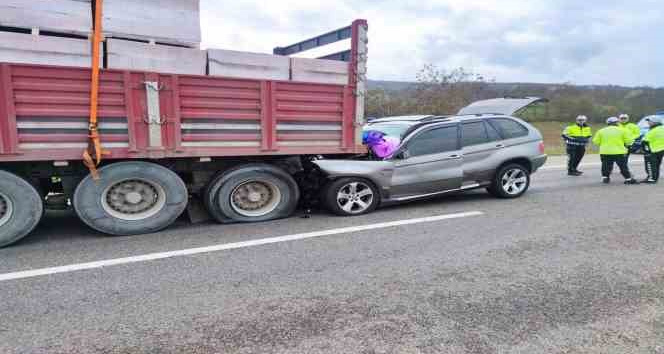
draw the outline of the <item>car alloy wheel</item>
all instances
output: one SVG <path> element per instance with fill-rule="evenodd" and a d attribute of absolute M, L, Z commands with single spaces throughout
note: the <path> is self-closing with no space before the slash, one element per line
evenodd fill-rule
<path fill-rule="evenodd" d="M 349 214 L 359 214 L 364 212 L 372 206 L 374 198 L 374 194 L 371 187 L 362 182 L 351 182 L 341 187 L 338 191 L 336 199 L 338 206 L 344 211 Z"/>
<path fill-rule="evenodd" d="M 521 169 L 517 168 L 512 168 L 505 172 L 501 180 L 501 185 L 506 194 L 513 195 L 517 195 L 523 192 L 527 188 L 528 184 L 528 177 L 526 174 L 526 172 Z"/>

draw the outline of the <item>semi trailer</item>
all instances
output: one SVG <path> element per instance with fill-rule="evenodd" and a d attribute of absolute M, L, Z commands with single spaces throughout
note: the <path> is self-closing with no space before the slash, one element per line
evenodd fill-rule
<path fill-rule="evenodd" d="M 308 160 L 319 155 L 341 158 L 365 153 L 361 135 L 364 122 L 364 99 L 366 88 L 367 22 L 357 19 L 349 26 L 284 47 L 276 47 L 273 58 L 240 52 L 221 53 L 232 62 L 221 62 L 222 66 L 215 75 L 186 75 L 162 72 L 115 69 L 101 70 L 98 83 L 97 124 L 103 159 L 93 171 L 83 160 L 83 153 L 90 145 L 91 88 L 95 85 L 91 68 L 0 62 L 0 247 L 12 244 L 29 234 L 42 219 L 47 198 L 67 201 L 85 224 L 106 235 L 134 235 L 155 232 L 168 227 L 190 206 L 200 203 L 214 219 L 220 222 L 255 222 L 287 217 L 293 213 L 307 187 Z M 290 56 L 306 50 L 344 40 L 350 41 L 350 50 L 315 59 L 303 59 Z M 283 62 L 283 76 L 271 77 L 274 61 Z M 241 67 L 243 58 L 251 62 L 252 71 Z M 209 61 L 208 72 L 221 63 Z M 235 69 L 234 75 L 223 73 Z"/>

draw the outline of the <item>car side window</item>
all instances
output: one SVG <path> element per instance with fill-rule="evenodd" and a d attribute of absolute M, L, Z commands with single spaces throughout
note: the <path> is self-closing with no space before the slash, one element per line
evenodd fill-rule
<path fill-rule="evenodd" d="M 528 129 L 521 124 L 514 120 L 506 118 L 498 118 L 494 119 L 490 119 L 489 122 L 500 134 L 504 139 L 509 139 L 527 136 L 529 133 Z"/>
<path fill-rule="evenodd" d="M 487 130 L 488 135 L 490 143 L 491 142 L 498 141 L 502 140 L 502 138 L 498 131 L 490 124 L 485 122 L 484 124 Z"/>
<path fill-rule="evenodd" d="M 420 156 L 458 150 L 459 149 L 458 132 L 457 125 L 431 129 L 423 132 L 417 135 L 410 140 L 407 146 L 408 153 L 411 157 Z"/>
<path fill-rule="evenodd" d="M 481 121 L 476 122 L 470 122 L 462 124 L 462 144 L 464 147 L 488 143 L 489 139 L 484 123 Z"/>

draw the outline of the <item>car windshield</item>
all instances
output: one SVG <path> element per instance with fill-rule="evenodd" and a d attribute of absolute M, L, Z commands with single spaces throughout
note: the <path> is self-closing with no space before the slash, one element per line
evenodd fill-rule
<path fill-rule="evenodd" d="M 401 139 L 406 131 L 414 124 L 411 122 L 385 122 L 383 123 L 378 123 L 370 124 L 364 127 L 365 131 L 373 130 L 382 132 L 387 136 L 396 138 Z"/>

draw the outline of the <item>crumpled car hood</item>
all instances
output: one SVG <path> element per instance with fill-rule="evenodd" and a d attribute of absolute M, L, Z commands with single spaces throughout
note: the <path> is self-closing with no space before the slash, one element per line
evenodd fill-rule
<path fill-rule="evenodd" d="M 311 162 L 330 178 L 345 177 L 361 177 L 366 178 L 374 182 L 381 189 L 389 188 L 394 170 L 394 163 L 388 160 L 384 161 L 362 160 L 332 160 L 320 159 Z"/>

